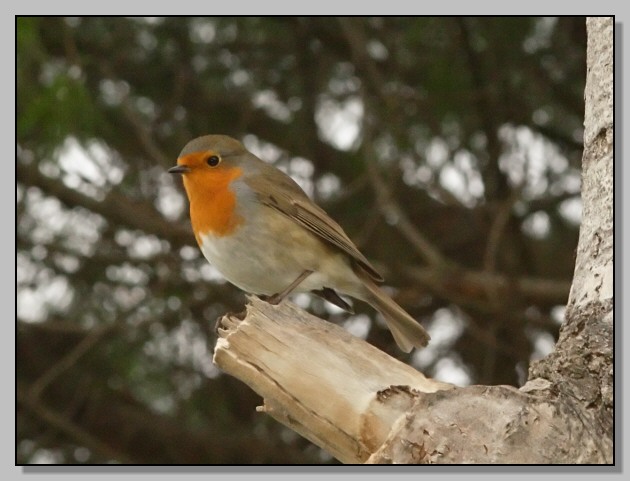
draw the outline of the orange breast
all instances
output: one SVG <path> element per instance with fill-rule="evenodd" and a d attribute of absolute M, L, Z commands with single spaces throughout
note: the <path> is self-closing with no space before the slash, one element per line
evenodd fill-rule
<path fill-rule="evenodd" d="M 201 244 L 201 234 L 210 234 L 221 237 L 231 234 L 243 220 L 236 212 L 236 196 L 230 187 L 231 182 L 242 175 L 241 169 L 233 167 L 221 167 L 189 175 L 184 175 L 184 183 L 190 202 L 190 212 L 191 222 L 197 242 Z"/>

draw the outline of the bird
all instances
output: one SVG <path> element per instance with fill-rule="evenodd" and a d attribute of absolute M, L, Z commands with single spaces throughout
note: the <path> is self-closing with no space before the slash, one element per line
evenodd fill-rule
<path fill-rule="evenodd" d="M 342 295 L 365 302 L 381 313 L 399 348 L 405 353 L 426 346 L 430 338 L 427 331 L 380 287 L 384 280 L 343 230 L 323 209 L 316 205 L 291 177 L 248 151 L 240 141 L 229 136 L 212 134 L 198 137 L 186 143 L 177 159 L 177 164 L 167 171 L 172 174 L 181 174 L 189 203 L 190 219 L 195 238 L 205 258 L 232 284 L 273 304 L 278 304 L 291 293 L 310 292 L 349 312 L 354 312 Z"/>

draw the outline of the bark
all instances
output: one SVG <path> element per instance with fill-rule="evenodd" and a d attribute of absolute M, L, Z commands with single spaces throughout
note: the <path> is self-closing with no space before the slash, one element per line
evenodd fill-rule
<path fill-rule="evenodd" d="M 243 380 L 264 398 L 264 411 L 345 462 L 392 463 L 567 463 L 613 463 L 613 363 L 612 342 L 613 320 L 613 125 L 612 108 L 613 18 L 592 18 L 587 21 L 588 34 L 586 100 L 583 166 L 583 221 L 581 225 L 574 276 L 564 321 L 555 350 L 546 358 L 531 365 L 528 382 L 519 389 L 507 386 L 486 386 L 454 387 L 425 378 L 421 373 L 393 359 L 333 325 L 307 315 L 288 303 L 272 307 L 253 298 L 243 321 L 231 316 L 223 318 L 214 360 L 219 367 Z"/>

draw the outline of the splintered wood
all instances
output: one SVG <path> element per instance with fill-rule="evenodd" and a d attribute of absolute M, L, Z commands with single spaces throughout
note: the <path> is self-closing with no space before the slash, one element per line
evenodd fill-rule
<path fill-rule="evenodd" d="M 311 315 L 286 301 L 275 307 L 252 296 L 243 321 L 234 316 L 226 316 L 220 321 L 219 336 L 214 355 L 214 363 L 227 373 L 243 381 L 263 398 L 265 404 L 258 408 L 319 446 L 344 463 L 364 463 L 386 440 L 393 426 L 409 410 L 418 394 L 450 389 L 451 385 L 429 379 L 415 369 L 391 357 L 340 327 Z"/>

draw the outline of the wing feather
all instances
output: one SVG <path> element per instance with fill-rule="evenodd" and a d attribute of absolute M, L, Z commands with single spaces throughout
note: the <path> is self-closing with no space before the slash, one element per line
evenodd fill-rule
<path fill-rule="evenodd" d="M 273 168 L 263 173 L 245 180 L 251 189 L 255 192 L 259 202 L 272 208 L 285 215 L 315 234 L 330 244 L 342 250 L 358 263 L 369 275 L 374 281 L 382 282 L 383 278 L 369 262 L 345 233 L 339 224 L 334 221 L 326 212 L 310 200 L 298 184 L 285 174 Z"/>

